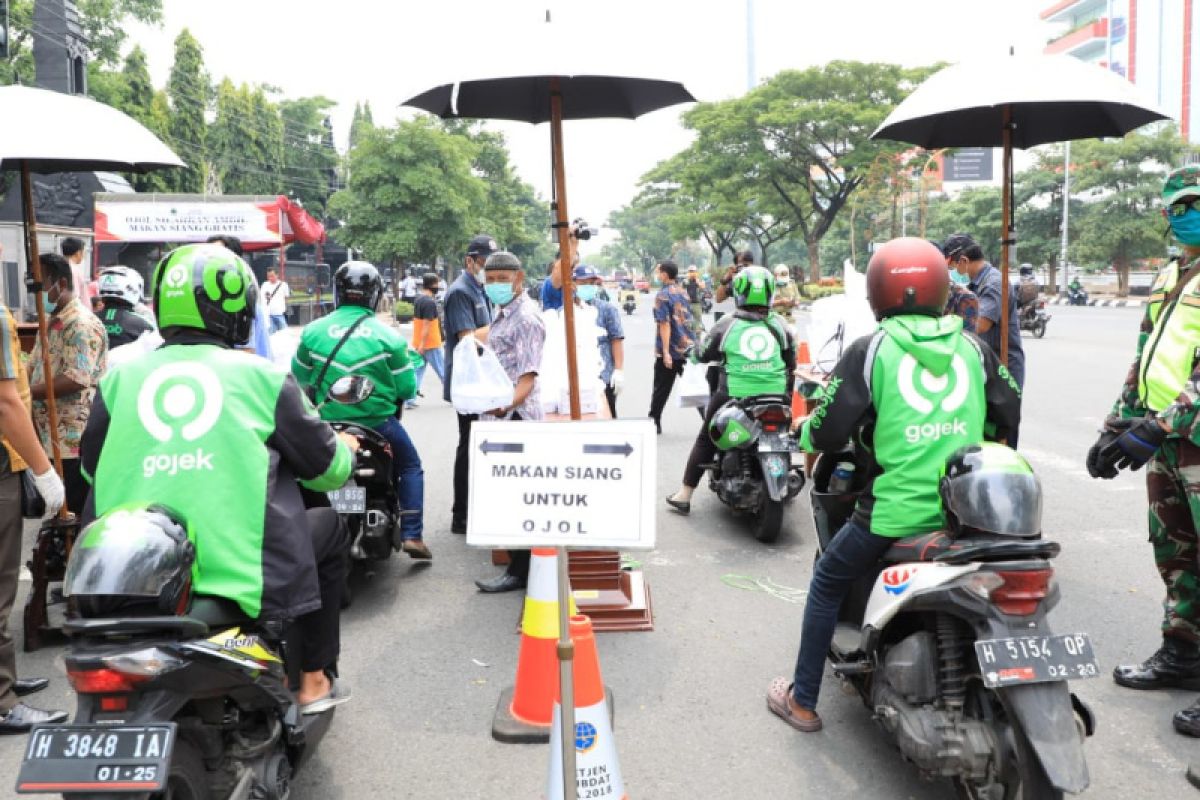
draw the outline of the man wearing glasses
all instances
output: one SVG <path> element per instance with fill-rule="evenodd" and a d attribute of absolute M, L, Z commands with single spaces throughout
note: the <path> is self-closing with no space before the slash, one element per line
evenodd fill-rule
<path fill-rule="evenodd" d="M 1161 196 L 1172 236 L 1183 248 L 1183 256 L 1168 263 L 1153 284 L 1140 331 L 1135 359 L 1101 434 L 1086 458 L 1091 477 L 1111 479 L 1124 467 L 1136 470 L 1146 464 L 1150 538 L 1156 565 L 1166 588 L 1161 647 L 1142 663 L 1117 666 L 1112 676 L 1120 686 L 1142 690 L 1172 688 L 1200 689 L 1200 461 L 1200 362 L 1196 356 L 1200 350 L 1200 165 L 1178 168 L 1168 176 Z M 1174 715 L 1174 726 L 1179 733 L 1200 737 L 1200 705 L 1199 701 Z"/>

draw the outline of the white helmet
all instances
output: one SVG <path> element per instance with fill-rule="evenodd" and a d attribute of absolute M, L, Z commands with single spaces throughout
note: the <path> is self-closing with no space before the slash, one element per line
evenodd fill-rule
<path fill-rule="evenodd" d="M 133 269 L 124 266 L 114 265 L 103 269 L 100 274 L 98 282 L 98 293 L 101 298 L 112 298 L 125 300 L 131 307 L 141 302 L 143 297 L 144 281 L 141 275 Z"/>
<path fill-rule="evenodd" d="M 791 275 L 789 267 L 784 264 L 780 264 L 775 267 L 774 272 L 777 283 L 781 284 L 785 284 L 789 283 L 791 279 Z"/>

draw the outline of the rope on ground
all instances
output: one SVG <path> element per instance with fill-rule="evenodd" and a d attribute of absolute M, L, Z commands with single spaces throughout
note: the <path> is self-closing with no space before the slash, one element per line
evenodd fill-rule
<path fill-rule="evenodd" d="M 789 603 L 798 604 L 804 601 L 808 594 L 807 590 L 781 585 L 768 578 L 761 579 L 743 575 L 727 574 L 721 577 L 722 583 L 732 588 L 748 591 L 763 593 Z"/>

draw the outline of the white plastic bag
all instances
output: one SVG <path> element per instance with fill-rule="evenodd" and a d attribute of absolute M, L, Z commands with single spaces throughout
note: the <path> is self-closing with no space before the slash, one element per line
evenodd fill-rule
<path fill-rule="evenodd" d="M 710 398 L 710 391 L 706 376 L 707 367 L 702 364 L 689 362 L 685 366 L 680 379 L 678 401 L 680 408 L 706 408 Z"/>
<path fill-rule="evenodd" d="M 538 391 L 544 414 L 569 414 L 567 371 L 565 313 L 560 309 L 541 312 L 546 333 L 538 375 Z M 590 400 L 586 398 L 599 383 L 597 379 L 603 367 L 598 344 L 599 329 L 595 307 L 588 305 L 575 307 L 576 351 L 576 363 L 584 413 L 594 413 L 598 406 L 598 395 Z M 604 392 L 601 385 L 598 392 Z"/>
<path fill-rule="evenodd" d="M 453 406 L 460 414 L 479 414 L 498 408 L 509 406 L 513 402 L 514 391 L 512 382 L 508 377 L 494 351 L 471 336 L 466 336 L 454 348 L 451 384 L 451 397 Z"/>

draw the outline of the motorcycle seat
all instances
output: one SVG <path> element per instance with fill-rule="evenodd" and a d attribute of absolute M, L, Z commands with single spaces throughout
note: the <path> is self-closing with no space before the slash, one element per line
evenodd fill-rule
<path fill-rule="evenodd" d="M 246 625 L 255 621 L 246 615 L 237 603 L 226 598 L 208 595 L 197 595 L 193 597 L 188 616 L 206 623 L 210 629 Z"/>
<path fill-rule="evenodd" d="M 887 563 L 898 563 L 942 560 L 939 558 L 962 548 L 961 543 L 953 538 L 945 531 L 936 531 L 897 539 L 880 559 Z"/>

